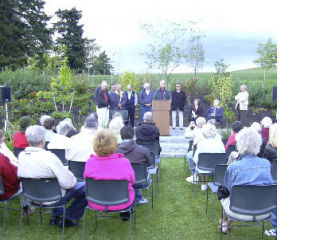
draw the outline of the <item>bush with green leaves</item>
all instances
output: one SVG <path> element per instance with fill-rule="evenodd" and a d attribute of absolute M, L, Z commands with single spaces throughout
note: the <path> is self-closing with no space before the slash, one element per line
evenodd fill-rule
<path fill-rule="evenodd" d="M 126 71 L 124 73 L 119 76 L 119 83 L 120 83 L 123 90 L 127 89 L 127 87 L 130 83 L 131 84 L 134 91 L 139 91 L 139 81 L 134 72 Z"/>

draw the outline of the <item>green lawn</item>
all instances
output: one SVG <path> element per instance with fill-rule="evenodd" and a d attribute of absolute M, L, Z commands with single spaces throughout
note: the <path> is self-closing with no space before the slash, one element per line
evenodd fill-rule
<path fill-rule="evenodd" d="M 148 220 L 146 216 L 146 206 L 138 206 L 137 211 L 137 229 L 133 233 L 134 239 L 179 239 L 183 240 L 196 239 L 219 239 L 219 231 L 217 227 L 221 212 L 221 206 L 215 195 L 214 209 L 216 213 L 214 222 L 211 221 L 211 215 L 205 216 L 205 210 L 206 194 L 200 191 L 200 185 L 197 199 L 195 199 L 191 184 L 185 181 L 187 173 L 184 167 L 184 163 L 183 159 L 162 159 L 162 167 L 161 182 L 159 188 L 159 194 L 155 201 L 154 210 L 150 210 L 150 219 Z M 93 211 L 87 211 L 86 220 L 86 239 L 128 239 L 128 231 L 129 223 L 118 219 L 107 218 L 99 219 L 98 225 L 98 229 L 93 235 L 94 225 L 94 216 Z M 49 225 L 50 214 L 44 217 L 44 224 L 40 228 L 39 221 L 39 211 L 37 210 L 31 217 L 31 223 L 29 226 L 24 219 L 23 226 L 22 239 L 61 239 L 61 229 Z M 231 239 L 243 240 L 258 239 L 261 235 L 261 227 L 251 227 L 249 228 L 237 228 L 231 230 Z M 5 239 L 19 239 L 19 212 L 9 211 L 8 214 Z M 81 239 L 82 220 L 79 227 L 70 228 L 65 230 L 65 239 Z M 19 201 L 16 200 L 13 205 L 18 208 Z M 0 217 L 3 218 L 3 210 L 0 210 L 1 214 Z M 269 229 L 270 225 L 268 222 L 267 226 Z M 223 239 L 227 239 L 224 235 Z"/>

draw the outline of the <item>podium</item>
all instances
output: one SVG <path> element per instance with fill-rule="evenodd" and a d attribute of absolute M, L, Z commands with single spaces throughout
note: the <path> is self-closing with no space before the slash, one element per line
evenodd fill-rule
<path fill-rule="evenodd" d="M 170 115 L 171 101 L 169 100 L 153 100 L 152 103 L 153 116 L 153 120 L 158 128 L 161 136 L 169 136 L 170 134 Z"/>

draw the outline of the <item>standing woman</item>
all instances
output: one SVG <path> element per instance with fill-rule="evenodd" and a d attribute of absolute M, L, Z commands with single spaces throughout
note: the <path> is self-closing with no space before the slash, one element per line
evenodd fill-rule
<path fill-rule="evenodd" d="M 204 110 L 201 104 L 201 103 L 200 99 L 196 98 L 194 101 L 194 103 L 192 107 L 191 107 L 189 120 L 190 122 L 193 121 L 197 121 L 195 120 L 199 117 L 204 117 Z"/>
<path fill-rule="evenodd" d="M 235 100 L 237 101 L 235 108 L 236 109 L 236 113 L 237 121 L 241 121 L 242 125 L 245 126 L 246 126 L 247 122 L 247 116 L 249 100 L 249 94 L 247 91 L 247 86 L 245 85 L 241 85 L 240 90 L 240 92 L 235 96 Z"/>

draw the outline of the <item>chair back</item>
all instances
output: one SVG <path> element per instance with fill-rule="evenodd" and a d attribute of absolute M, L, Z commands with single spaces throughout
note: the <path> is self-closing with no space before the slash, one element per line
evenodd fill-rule
<path fill-rule="evenodd" d="M 91 202 L 95 204 L 105 206 L 107 211 L 107 206 L 120 205 L 129 202 L 129 198 L 128 181 L 126 180 L 95 180 L 92 178 L 86 178 L 86 182 L 85 186 L 86 190 L 86 199 Z"/>
<path fill-rule="evenodd" d="M 274 181 L 277 182 L 277 163 L 275 163 L 271 165 L 271 174 Z"/>
<path fill-rule="evenodd" d="M 190 140 L 189 143 L 188 152 L 192 151 L 193 149 L 193 140 Z"/>
<path fill-rule="evenodd" d="M 151 165 L 147 168 L 151 169 L 154 168 L 156 165 L 155 158 L 155 154 L 152 152 L 150 152 L 151 157 L 152 161 Z"/>
<path fill-rule="evenodd" d="M 2 176 L 0 176 L 0 196 L 4 195 L 5 193 L 4 187 L 2 181 Z"/>
<path fill-rule="evenodd" d="M 135 185 L 138 184 L 147 184 L 148 173 L 147 170 L 145 162 L 144 164 L 135 163 L 131 163 L 133 169 L 135 173 Z"/>
<path fill-rule="evenodd" d="M 159 146 L 158 142 L 152 142 L 142 141 L 136 140 L 136 142 L 137 144 L 145 147 L 151 152 L 153 152 L 156 157 L 160 156 L 159 155 Z"/>
<path fill-rule="evenodd" d="M 68 164 L 68 162 L 65 157 L 65 149 L 47 149 L 56 155 L 60 160 L 64 166 L 67 166 Z"/>
<path fill-rule="evenodd" d="M 226 158 L 228 159 L 231 152 L 233 151 L 237 151 L 236 145 L 229 145 L 226 153 Z"/>
<path fill-rule="evenodd" d="M 224 178 L 226 170 L 228 166 L 227 164 L 219 164 L 215 166 L 214 179 L 214 184 L 217 186 L 224 185 Z"/>
<path fill-rule="evenodd" d="M 25 150 L 24 148 L 14 148 L 14 154 L 16 158 L 17 156 L 17 159 L 20 153 L 21 152 Z"/>
<path fill-rule="evenodd" d="M 198 167 L 200 170 L 207 171 L 212 171 L 212 173 L 215 169 L 215 166 L 219 164 L 225 164 L 227 163 L 226 158 L 226 154 L 224 153 L 200 153 L 198 157 Z"/>
<path fill-rule="evenodd" d="M 58 181 L 57 178 L 45 178 L 39 179 L 25 178 L 21 178 L 23 196 L 32 201 L 37 202 L 43 203 L 44 202 L 50 202 L 59 200 L 62 198 L 61 189 Z"/>
<path fill-rule="evenodd" d="M 48 147 L 49 141 L 46 141 L 45 144 L 45 149 L 48 150 Z"/>
<path fill-rule="evenodd" d="M 68 167 L 69 169 L 74 175 L 77 179 L 79 181 L 83 181 L 83 176 L 85 168 L 85 166 L 86 162 L 69 161 L 68 162 Z"/>
<path fill-rule="evenodd" d="M 269 213 L 276 208 L 277 204 L 277 185 L 267 185 L 263 186 L 247 185 L 239 185 L 237 186 L 233 186 L 231 190 L 230 197 L 230 210 L 236 213 L 253 216 L 255 216 Z"/>

